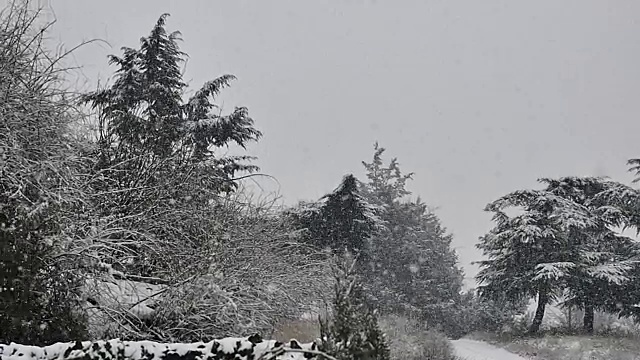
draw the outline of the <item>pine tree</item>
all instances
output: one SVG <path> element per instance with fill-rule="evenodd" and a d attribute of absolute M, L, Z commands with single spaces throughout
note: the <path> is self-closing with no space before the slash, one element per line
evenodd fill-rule
<path fill-rule="evenodd" d="M 237 107 L 230 115 L 221 115 L 221 109 L 213 102 L 216 96 L 236 78 L 232 75 L 224 75 L 207 83 L 185 102 L 183 98 L 186 88 L 180 69 L 186 55 L 179 48 L 180 32 L 166 32 L 165 25 L 168 14 L 164 14 L 158 20 L 148 37 L 143 37 L 139 49 L 123 48 L 123 57 L 110 56 L 109 63 L 118 67 L 113 84 L 107 88 L 85 95 L 83 101 L 99 112 L 99 170 L 115 170 L 108 175 L 117 178 L 119 174 L 127 175 L 119 180 L 120 187 L 137 186 L 157 182 L 158 173 L 179 167 L 181 171 L 188 171 L 183 166 L 190 165 L 192 171 L 205 171 L 218 188 L 212 190 L 232 190 L 236 185 L 232 180 L 235 173 L 242 171 L 252 171 L 258 168 L 243 162 L 253 158 L 246 156 L 216 158 L 215 149 L 234 143 L 244 148 L 249 142 L 258 140 L 262 134 L 253 127 L 253 121 L 245 107 Z M 130 196 L 135 196 L 135 192 L 126 192 Z M 124 169 L 131 171 L 115 171 Z"/>
<path fill-rule="evenodd" d="M 543 319 L 546 305 L 560 294 L 564 287 L 563 281 L 569 276 L 569 271 L 574 265 L 565 233 L 573 229 L 579 231 L 591 225 L 593 221 L 584 207 L 544 191 L 529 190 L 510 193 L 487 205 L 486 210 L 494 213 L 495 227 L 487 234 L 481 238 L 477 246 L 487 259 L 479 262 L 481 269 L 476 278 L 480 285 L 479 290 L 482 297 L 490 299 L 505 298 L 514 302 L 534 296 L 538 296 L 538 304 L 534 318 L 529 331 L 533 333 L 538 331 Z M 514 216 L 507 216 L 506 209 L 520 208 L 521 213 Z"/>
<path fill-rule="evenodd" d="M 379 306 L 386 311 L 414 312 L 421 316 L 430 326 L 441 325 L 451 334 L 457 325 L 453 319 L 454 305 L 459 300 L 462 283 L 462 273 L 457 266 L 457 256 L 451 248 L 452 237 L 441 224 L 437 216 L 420 200 L 406 200 L 412 193 L 405 188 L 408 180 L 412 179 L 413 173 L 403 174 L 395 157 L 385 166 L 382 157 L 385 150 L 376 143 L 374 149 L 374 155 L 371 163 L 363 162 L 367 174 L 368 182 L 361 184 L 363 196 L 374 205 L 378 216 L 383 220 L 384 228 L 373 236 L 371 246 L 372 260 L 369 266 L 372 281 L 370 283 L 371 293 L 377 294 Z"/>
<path fill-rule="evenodd" d="M 105 247 L 102 258 L 108 258 L 124 273 L 147 277 L 171 277 L 190 263 L 186 260 L 203 252 L 211 236 L 204 225 L 192 217 L 196 213 L 203 213 L 222 193 L 234 191 L 239 184 L 235 178 L 239 172 L 254 172 L 258 168 L 248 162 L 254 158 L 247 156 L 219 156 L 216 151 L 223 146 L 236 145 L 242 148 L 261 137 L 245 107 L 237 107 L 229 114 L 223 115 L 222 110 L 215 102 L 217 95 L 236 78 L 231 75 L 225 75 L 207 82 L 189 98 L 185 97 L 187 86 L 182 78 L 181 67 L 186 55 L 179 48 L 180 32 L 167 32 L 165 25 L 168 13 L 160 17 L 148 36 L 141 38 L 139 49 L 123 48 L 122 56 L 109 56 L 109 63 L 117 67 L 114 81 L 105 88 L 85 95 L 82 101 L 97 111 L 99 135 L 89 184 L 94 194 L 92 205 L 96 218 L 107 219 L 112 228 L 102 231 L 118 244 Z M 164 253 L 181 254 L 168 257 Z"/>
<path fill-rule="evenodd" d="M 629 171 L 634 173 L 636 177 L 633 181 L 635 183 L 640 181 L 640 158 L 636 158 L 634 159 L 630 159 L 627 161 L 627 165 L 630 166 Z"/>
<path fill-rule="evenodd" d="M 629 238 L 616 235 L 612 228 L 623 226 L 636 226 L 635 216 L 631 210 L 639 199 L 636 192 L 621 184 L 598 178 L 565 177 L 558 179 L 540 179 L 547 187 L 543 190 L 519 191 L 507 195 L 488 205 L 486 210 L 494 212 L 495 228 L 480 240 L 479 247 L 489 259 L 480 262 L 482 269 L 477 276 L 484 296 L 496 295 L 516 299 L 537 294 L 539 301 L 531 331 L 535 332 L 540 325 L 546 304 L 568 290 L 570 298 L 565 301 L 566 305 L 578 306 L 585 310 L 584 329 L 588 332 L 593 332 L 593 315 L 596 308 L 612 311 L 612 303 L 620 303 L 622 299 L 615 290 L 632 283 L 630 273 L 637 262 L 637 248 Z M 509 217 L 504 211 L 509 208 L 520 208 L 522 213 Z"/>
<path fill-rule="evenodd" d="M 400 168 L 397 158 L 392 158 L 388 166 L 384 166 L 382 156 L 387 149 L 380 147 L 377 141 L 374 145 L 374 155 L 371 163 L 362 162 L 367 174 L 368 182 L 362 185 L 362 194 L 374 204 L 380 207 L 387 207 L 412 194 L 406 188 L 407 182 L 413 178 L 414 173 L 403 174 Z"/>
<path fill-rule="evenodd" d="M 322 197 L 319 203 L 311 204 L 302 203 L 297 209 L 293 209 L 288 212 L 289 216 L 293 217 L 298 226 L 307 230 L 307 239 L 318 247 L 332 249 L 335 253 L 340 254 L 346 250 L 353 254 L 360 254 L 363 258 L 367 258 L 369 239 L 379 226 L 379 222 L 371 206 L 359 193 L 357 178 L 350 174 L 345 176 L 339 186 L 332 192 Z"/>
<path fill-rule="evenodd" d="M 321 238 L 322 246 L 328 246 L 334 249 L 340 250 L 345 249 L 353 253 L 359 253 L 366 249 L 367 241 L 375 229 L 376 224 L 374 216 L 370 206 L 359 193 L 357 179 L 352 175 L 346 175 L 339 187 L 333 192 L 324 196 L 321 200 L 325 200 L 321 211 L 323 222 L 323 235 Z"/>
<path fill-rule="evenodd" d="M 367 303 L 361 281 L 355 270 L 356 261 L 347 253 L 343 260 L 335 268 L 334 300 L 331 319 L 321 319 L 321 350 L 341 360 L 353 359 L 362 360 L 390 360 L 390 351 L 384 335 L 378 325 L 375 313 Z"/>
<path fill-rule="evenodd" d="M 135 154 L 150 153 L 165 157 L 179 151 L 185 156 L 193 156 L 199 160 L 213 155 L 211 147 L 220 147 L 232 142 L 244 147 L 247 142 L 259 139 L 261 133 L 253 128 L 253 120 L 248 117 L 247 108 L 238 107 L 228 116 L 218 115 L 219 107 L 211 102 L 235 77 L 231 75 L 225 75 L 208 82 L 185 103 L 182 99 L 186 87 L 179 66 L 186 54 L 179 50 L 180 32 L 166 33 L 165 24 L 168 14 L 163 14 L 148 37 L 142 38 L 140 49 L 123 48 L 124 56 L 110 56 L 110 63 L 118 66 L 115 83 L 109 88 L 88 94 L 84 100 L 101 111 L 101 140 L 112 146 L 122 148 Z"/>
<path fill-rule="evenodd" d="M 571 296 L 565 303 L 582 308 L 585 312 L 583 323 L 584 331 L 592 333 L 595 308 L 606 309 L 611 301 L 610 297 L 601 294 L 613 294 L 612 289 L 631 283 L 630 272 L 636 264 L 638 249 L 633 240 L 624 236 L 617 235 L 612 229 L 616 227 L 637 227 L 633 207 L 640 199 L 638 192 L 625 185 L 604 178 L 590 177 L 565 177 L 557 179 L 540 179 L 546 186 L 547 191 L 584 206 L 590 211 L 595 223 L 584 232 L 577 234 L 567 233 L 576 266 L 572 269 L 568 284 L 568 289 Z"/>

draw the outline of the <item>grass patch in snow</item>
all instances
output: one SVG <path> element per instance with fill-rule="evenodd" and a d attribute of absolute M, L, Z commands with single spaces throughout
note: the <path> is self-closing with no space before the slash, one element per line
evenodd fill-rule
<path fill-rule="evenodd" d="M 499 346 L 509 351 L 531 359 L 560 360 L 640 360 L 640 338 L 631 336 L 627 337 L 619 336 L 595 335 L 591 336 L 583 335 L 544 335 L 537 337 L 524 337 L 502 336 L 476 333 L 469 337 L 478 340 L 482 340 Z"/>
<path fill-rule="evenodd" d="M 443 334 L 436 331 L 428 329 L 416 321 L 401 316 L 389 315 L 379 319 L 380 326 L 386 335 L 391 352 L 391 356 L 392 360 L 455 360 L 453 348 L 450 342 Z"/>
<path fill-rule="evenodd" d="M 319 338 L 320 338 L 320 329 L 319 322 L 314 319 L 301 319 L 299 320 L 284 321 L 275 326 L 275 330 L 271 337 L 273 339 L 281 341 L 286 341 L 290 339 L 295 339 L 302 342 L 311 342 Z"/>

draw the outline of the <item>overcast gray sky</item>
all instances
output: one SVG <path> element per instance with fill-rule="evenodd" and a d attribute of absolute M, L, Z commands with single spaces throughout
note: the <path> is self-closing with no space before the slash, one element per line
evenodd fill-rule
<path fill-rule="evenodd" d="M 473 246 L 479 237 L 491 227 L 490 216 L 482 211 L 486 203 L 512 190 L 536 186 L 536 178 L 569 175 L 606 175 L 628 184 L 632 177 L 624 164 L 629 157 L 639 157 L 640 114 L 640 1 L 554 1 L 426 1 L 392 0 L 296 1 L 83 1 L 55 0 L 53 8 L 57 20 L 52 37 L 69 48 L 84 40 L 101 37 L 112 46 L 94 44 L 77 51 L 75 57 L 89 79 L 106 79 L 112 70 L 106 64 L 106 54 L 120 54 L 120 46 L 137 47 L 140 36 L 146 36 L 161 13 L 170 12 L 167 28 L 183 32 L 183 50 L 190 54 L 186 76 L 194 86 L 225 73 L 235 74 L 239 80 L 221 96 L 227 109 L 244 104 L 265 136 L 257 145 L 249 147 L 264 172 L 277 177 L 284 200 L 315 199 L 333 189 L 347 172 L 363 175 L 361 161 L 371 159 L 375 140 L 388 149 L 388 156 L 398 157 L 404 171 L 417 173 L 409 189 L 435 207 L 445 226 L 455 235 L 454 245 L 469 277 L 477 271 L 468 264 L 480 256 Z"/>

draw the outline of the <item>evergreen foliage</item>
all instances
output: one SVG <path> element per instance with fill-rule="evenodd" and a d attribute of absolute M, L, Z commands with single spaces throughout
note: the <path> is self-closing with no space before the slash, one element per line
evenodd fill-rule
<path fill-rule="evenodd" d="M 168 33 L 165 28 L 167 13 L 160 17 L 148 37 L 141 38 L 140 49 L 123 48 L 123 57 L 110 56 L 109 63 L 118 67 L 114 83 L 109 88 L 90 93 L 83 100 L 100 111 L 100 133 L 101 155 L 106 167 L 124 161 L 145 161 L 175 157 L 180 161 L 210 162 L 206 167 L 214 173 L 228 181 L 237 171 L 256 169 L 252 166 L 244 165 L 239 161 L 249 158 L 215 158 L 214 149 L 234 143 L 242 147 L 252 141 L 257 141 L 262 134 L 253 127 L 253 121 L 244 107 L 238 107 L 229 115 L 219 115 L 220 109 L 212 100 L 236 78 L 232 75 L 225 75 L 208 82 L 185 102 L 183 98 L 186 86 L 179 68 L 186 54 L 179 50 L 179 32 Z"/>
<path fill-rule="evenodd" d="M 366 295 L 362 286 L 362 281 L 355 271 L 356 262 L 347 254 L 343 261 L 339 262 L 334 268 L 335 273 L 334 300 L 332 308 L 332 319 L 321 319 L 321 332 L 322 342 L 320 349 L 340 360 L 354 359 L 369 360 L 390 360 L 390 351 L 386 339 L 379 327 L 376 315 L 365 299 Z"/>
<path fill-rule="evenodd" d="M 199 220 L 211 216 L 211 204 L 218 202 L 221 194 L 234 191 L 239 186 L 234 176 L 240 172 L 254 172 L 258 167 L 247 163 L 249 156 L 217 157 L 216 149 L 234 144 L 244 148 L 249 142 L 256 141 L 262 136 L 253 126 L 253 121 L 245 107 L 238 107 L 228 115 L 222 115 L 221 110 L 214 102 L 217 95 L 236 77 L 225 75 L 206 83 L 187 100 L 183 100 L 186 88 L 180 69 L 186 55 L 179 48 L 180 32 L 167 32 L 165 25 L 168 14 L 164 14 L 159 19 L 148 36 L 141 39 L 139 49 L 123 48 L 123 56 L 110 55 L 109 62 L 117 67 L 114 82 L 106 88 L 85 95 L 82 100 L 98 112 L 98 147 L 90 156 L 94 159 L 90 184 L 93 194 L 94 216 L 107 220 L 94 228 L 111 240 L 100 256 L 111 259 L 110 264 L 130 275 L 166 278 L 184 277 L 186 271 L 204 255 L 211 252 L 210 246 L 216 235 L 215 222 Z M 173 252 L 175 256 L 167 258 L 163 252 Z"/>
<path fill-rule="evenodd" d="M 495 296 L 516 300 L 538 295 L 538 306 L 530 332 L 536 332 L 541 324 L 546 304 L 568 291 L 570 298 L 566 300 L 567 305 L 578 306 L 585 310 L 584 328 L 588 333 L 593 331 L 593 309 L 612 309 L 611 303 L 621 303 L 620 293 L 613 290 L 631 283 L 631 270 L 638 264 L 637 247 L 631 239 L 615 234 L 614 227 L 636 227 L 635 215 L 632 210 L 634 204 L 640 199 L 635 191 L 621 184 L 601 178 L 564 177 L 557 179 L 540 179 L 547 187 L 543 190 L 530 190 L 513 192 L 489 204 L 485 210 L 494 212 L 495 227 L 486 235 L 481 238 L 478 246 L 489 259 L 479 262 L 482 268 L 477 278 L 480 283 L 481 294 L 489 299 Z M 506 209 L 520 209 L 516 215 L 508 216 Z"/>
<path fill-rule="evenodd" d="M 416 314 L 431 327 L 438 327 L 451 334 L 460 332 L 456 317 L 462 284 L 462 272 L 457 266 L 457 256 L 451 248 L 452 237 L 441 224 L 439 219 L 419 198 L 413 201 L 406 198 L 412 194 L 406 188 L 406 184 L 414 174 L 403 174 L 395 157 L 385 166 L 382 157 L 385 149 L 375 144 L 373 159 L 371 163 L 363 162 L 368 180 L 360 185 L 364 198 L 375 206 L 376 212 L 384 225 L 381 230 L 375 233 L 371 241 L 371 258 L 368 268 L 372 280 L 369 284 L 372 294 L 376 294 L 378 306 L 384 311 Z"/>
<path fill-rule="evenodd" d="M 287 213 L 296 220 L 297 225 L 306 230 L 308 240 L 318 247 L 330 249 L 339 255 L 346 250 L 353 254 L 359 254 L 364 258 L 369 256 L 369 240 L 371 236 L 379 227 L 379 221 L 376 216 L 371 205 L 360 195 L 357 180 L 352 174 L 345 176 L 339 186 L 332 192 L 322 197 L 318 203 L 307 204 L 303 203 L 296 209 L 291 210 Z"/>
<path fill-rule="evenodd" d="M 455 318 L 460 309 L 460 293 L 462 285 L 462 272 L 457 266 L 457 256 L 451 248 L 452 237 L 441 224 L 439 219 L 420 199 L 412 200 L 406 199 L 412 193 L 405 188 L 413 174 L 403 174 L 396 158 L 385 166 L 382 157 L 385 150 L 376 144 L 372 163 L 363 162 L 368 180 L 360 183 L 353 175 L 346 176 L 338 188 L 315 203 L 302 203 L 288 212 L 299 228 L 305 231 L 307 240 L 318 246 L 331 248 L 336 254 L 346 250 L 360 255 L 356 273 L 368 279 L 365 287 L 369 303 L 382 312 L 417 316 L 432 327 L 458 334 L 462 331 Z"/>

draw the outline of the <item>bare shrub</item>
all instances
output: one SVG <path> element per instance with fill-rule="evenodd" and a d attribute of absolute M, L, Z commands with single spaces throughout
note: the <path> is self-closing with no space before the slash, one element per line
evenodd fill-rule
<path fill-rule="evenodd" d="M 103 309 L 103 317 L 120 326 L 113 326 L 102 336 L 128 338 L 150 338 L 161 341 L 191 341 L 228 336 L 246 335 L 258 332 L 265 334 L 272 333 L 276 324 L 300 319 L 302 315 L 323 301 L 323 296 L 331 286 L 329 255 L 298 241 L 298 235 L 272 202 L 257 202 L 242 191 L 216 198 L 200 212 L 194 211 L 190 223 L 212 231 L 200 241 L 201 252 L 193 251 L 189 262 L 163 286 L 159 287 L 156 294 L 150 294 L 140 302 L 151 307 L 152 311 L 143 315 L 132 313 L 130 303 Z M 165 253 L 165 257 L 187 255 L 183 252 Z"/>
<path fill-rule="evenodd" d="M 0 290 L 0 340 L 22 341 L 36 344 L 84 334 L 84 324 L 79 307 L 78 285 L 81 281 L 73 263 L 59 261 L 59 255 L 65 251 L 70 241 L 65 230 L 69 220 L 85 199 L 76 172 L 83 167 L 83 160 L 78 151 L 78 143 L 70 134 L 70 128 L 78 115 L 70 99 L 73 95 L 64 89 L 62 78 L 66 70 L 59 65 L 62 57 L 51 53 L 43 47 L 44 35 L 50 23 L 38 28 L 39 12 L 30 10 L 29 1 L 17 1 L 9 4 L 0 14 Z"/>

